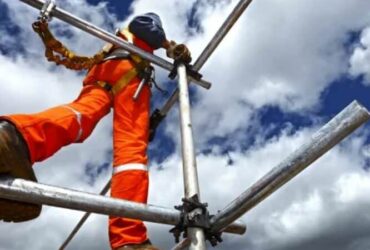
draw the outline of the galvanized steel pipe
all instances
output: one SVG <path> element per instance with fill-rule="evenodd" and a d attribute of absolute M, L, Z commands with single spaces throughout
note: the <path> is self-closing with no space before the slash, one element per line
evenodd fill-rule
<path fill-rule="evenodd" d="M 151 222 L 161 223 L 173 225 L 177 224 L 180 219 L 180 215 L 177 210 L 155 206 L 142 204 L 119 199 L 112 198 L 61 188 L 32 182 L 20 179 L 14 179 L 4 176 L 0 176 L 0 197 L 7 199 L 47 205 L 84 211 L 94 213 L 139 219 Z"/>
<path fill-rule="evenodd" d="M 225 208 L 217 214 L 211 219 L 212 227 L 216 232 L 225 227 L 240 217 L 262 201 L 302 171 L 356 129 L 369 120 L 370 116 L 368 111 L 356 101 L 354 101 L 311 137 L 309 141 L 294 152 L 286 159 L 233 201 Z"/>
<path fill-rule="evenodd" d="M 85 213 L 78 223 L 77 223 L 75 227 L 67 238 L 64 242 L 59 249 L 60 250 L 64 250 L 73 238 L 81 228 L 83 225 L 87 220 L 91 214 L 92 213 L 89 212 Z M 111 180 L 109 180 L 102 190 L 101 189 L 100 195 L 106 195 L 110 188 L 111 182 Z"/>
<path fill-rule="evenodd" d="M 245 11 L 252 1 L 253 0 L 241 0 L 236 6 L 215 35 L 206 47 L 197 60 L 194 64 L 194 69 L 197 71 L 202 68 L 205 63 L 218 46 L 242 14 Z"/>
<path fill-rule="evenodd" d="M 88 22 L 69 13 L 62 9 L 55 7 L 51 13 L 51 16 L 59 19 L 94 36 L 107 42 L 111 43 L 128 51 L 135 54 L 139 55 L 143 58 L 169 71 L 173 71 L 174 65 L 167 61 L 159 57 L 147 52 L 104 30 Z M 19 0 L 33 7 L 38 9 L 42 9 L 45 1 L 37 0 Z M 210 83 L 204 80 L 198 80 L 191 78 L 192 81 L 201 86 L 207 89 L 211 87 Z"/>
<path fill-rule="evenodd" d="M 221 42 L 242 14 L 245 11 L 252 1 L 253 0 L 241 0 L 236 6 L 228 17 L 215 35 L 209 43 L 196 61 L 193 66 L 194 70 L 199 71 L 203 67 L 205 63 Z M 169 112 L 173 105 L 177 102 L 180 90 L 176 89 L 171 96 L 160 110 L 160 115 L 165 116 Z"/>
<path fill-rule="evenodd" d="M 189 94 L 187 78 L 185 65 L 181 64 L 178 66 L 179 86 L 180 124 L 181 129 L 182 149 L 183 168 L 183 172 L 185 195 L 186 198 L 190 198 L 196 194 L 200 200 L 200 194 L 196 162 L 195 155 L 191 117 Z M 189 248 L 189 250 L 206 250 L 205 235 L 203 229 L 199 228 L 187 228 L 188 237 L 191 241 Z M 200 211 L 194 211 L 197 212 L 202 212 Z"/>
<path fill-rule="evenodd" d="M 46 205 L 107 215 L 111 215 L 136 219 L 163 224 L 174 225 L 178 224 L 180 220 L 180 212 L 174 209 L 165 208 L 151 205 L 146 205 L 138 203 L 96 195 L 78 191 L 37 183 L 20 179 L 15 179 L 4 175 L 0 175 L 0 198 L 8 199 L 18 201 L 22 201 L 37 204 L 44 204 Z M 243 234 L 246 229 L 245 224 L 238 222 L 225 230 L 225 232 L 236 234 Z"/>

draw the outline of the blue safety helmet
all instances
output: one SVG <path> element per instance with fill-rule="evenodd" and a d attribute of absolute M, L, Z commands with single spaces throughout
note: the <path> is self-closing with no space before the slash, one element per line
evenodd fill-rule
<path fill-rule="evenodd" d="M 160 18 L 157 14 L 153 13 L 148 13 L 141 15 L 137 16 L 130 22 L 129 27 L 129 31 L 137 37 L 145 42 L 151 47 L 155 49 L 161 48 L 163 43 L 166 39 L 166 36 L 162 26 L 162 23 Z"/>

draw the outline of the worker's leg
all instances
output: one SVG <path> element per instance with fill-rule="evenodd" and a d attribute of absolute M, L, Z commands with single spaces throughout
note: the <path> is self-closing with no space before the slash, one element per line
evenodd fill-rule
<path fill-rule="evenodd" d="M 148 191 L 147 151 L 150 105 L 150 90 L 147 85 L 141 93 L 137 101 L 133 101 L 132 97 L 138 86 L 138 81 L 125 87 L 120 93 L 115 96 L 114 103 L 114 166 L 111 189 L 111 196 L 117 198 L 143 203 L 147 203 Z M 112 249 L 116 249 L 124 245 L 131 244 L 139 244 L 144 242 L 148 239 L 145 226 L 142 221 L 116 217 L 111 216 L 109 220 L 109 233 Z"/>
<path fill-rule="evenodd" d="M 89 136 L 99 120 L 104 116 L 109 113 L 111 105 L 111 97 L 107 91 L 100 87 L 91 85 L 84 86 L 80 95 L 76 100 L 69 104 L 58 106 L 36 114 L 19 114 L 0 117 L 0 119 L 9 121 L 14 124 L 25 140 L 28 146 L 30 154 L 30 159 L 32 163 L 44 160 L 52 155 L 64 146 L 76 142 L 82 142 Z"/>
<path fill-rule="evenodd" d="M 111 98 L 108 92 L 99 87 L 90 85 L 84 87 L 79 97 L 72 103 L 56 107 L 36 114 L 26 115 L 12 115 L 0 117 L 0 174 L 6 174 L 16 178 L 21 178 L 33 181 L 37 181 L 32 169 L 32 163 L 43 160 L 52 155 L 62 147 L 73 142 L 81 142 L 89 136 L 98 121 L 109 112 L 111 105 Z M 17 222 L 29 220 L 37 217 L 41 211 L 41 205 L 37 205 L 21 202 L 17 202 L 4 199 L 0 199 L 0 220 Z"/>

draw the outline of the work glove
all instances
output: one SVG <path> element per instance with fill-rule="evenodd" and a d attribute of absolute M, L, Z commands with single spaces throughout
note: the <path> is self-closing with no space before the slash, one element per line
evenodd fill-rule
<path fill-rule="evenodd" d="M 191 54 L 189 50 L 186 45 L 182 44 L 177 44 L 173 41 L 171 41 L 166 53 L 168 57 L 173 59 L 177 61 L 180 61 L 186 64 L 188 64 L 192 61 Z"/>

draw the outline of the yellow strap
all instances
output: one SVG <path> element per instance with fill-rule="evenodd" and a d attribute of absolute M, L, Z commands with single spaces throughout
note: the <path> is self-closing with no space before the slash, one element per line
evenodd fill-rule
<path fill-rule="evenodd" d="M 149 64 L 147 61 L 143 60 L 140 56 L 133 54 L 130 55 L 130 56 L 135 65 L 135 66 L 120 78 L 114 85 L 111 90 L 112 94 L 115 95 L 118 93 L 132 81 L 138 74 L 138 70 L 139 70 L 148 66 Z M 133 43 L 134 38 L 133 34 L 129 32 L 127 28 L 126 28 L 119 31 L 121 34 L 125 36 L 128 42 Z"/>
<path fill-rule="evenodd" d="M 134 67 L 130 70 L 120 78 L 112 88 L 111 91 L 114 94 L 112 95 L 116 95 L 118 93 L 125 87 L 137 76 L 138 72 L 136 68 Z"/>

